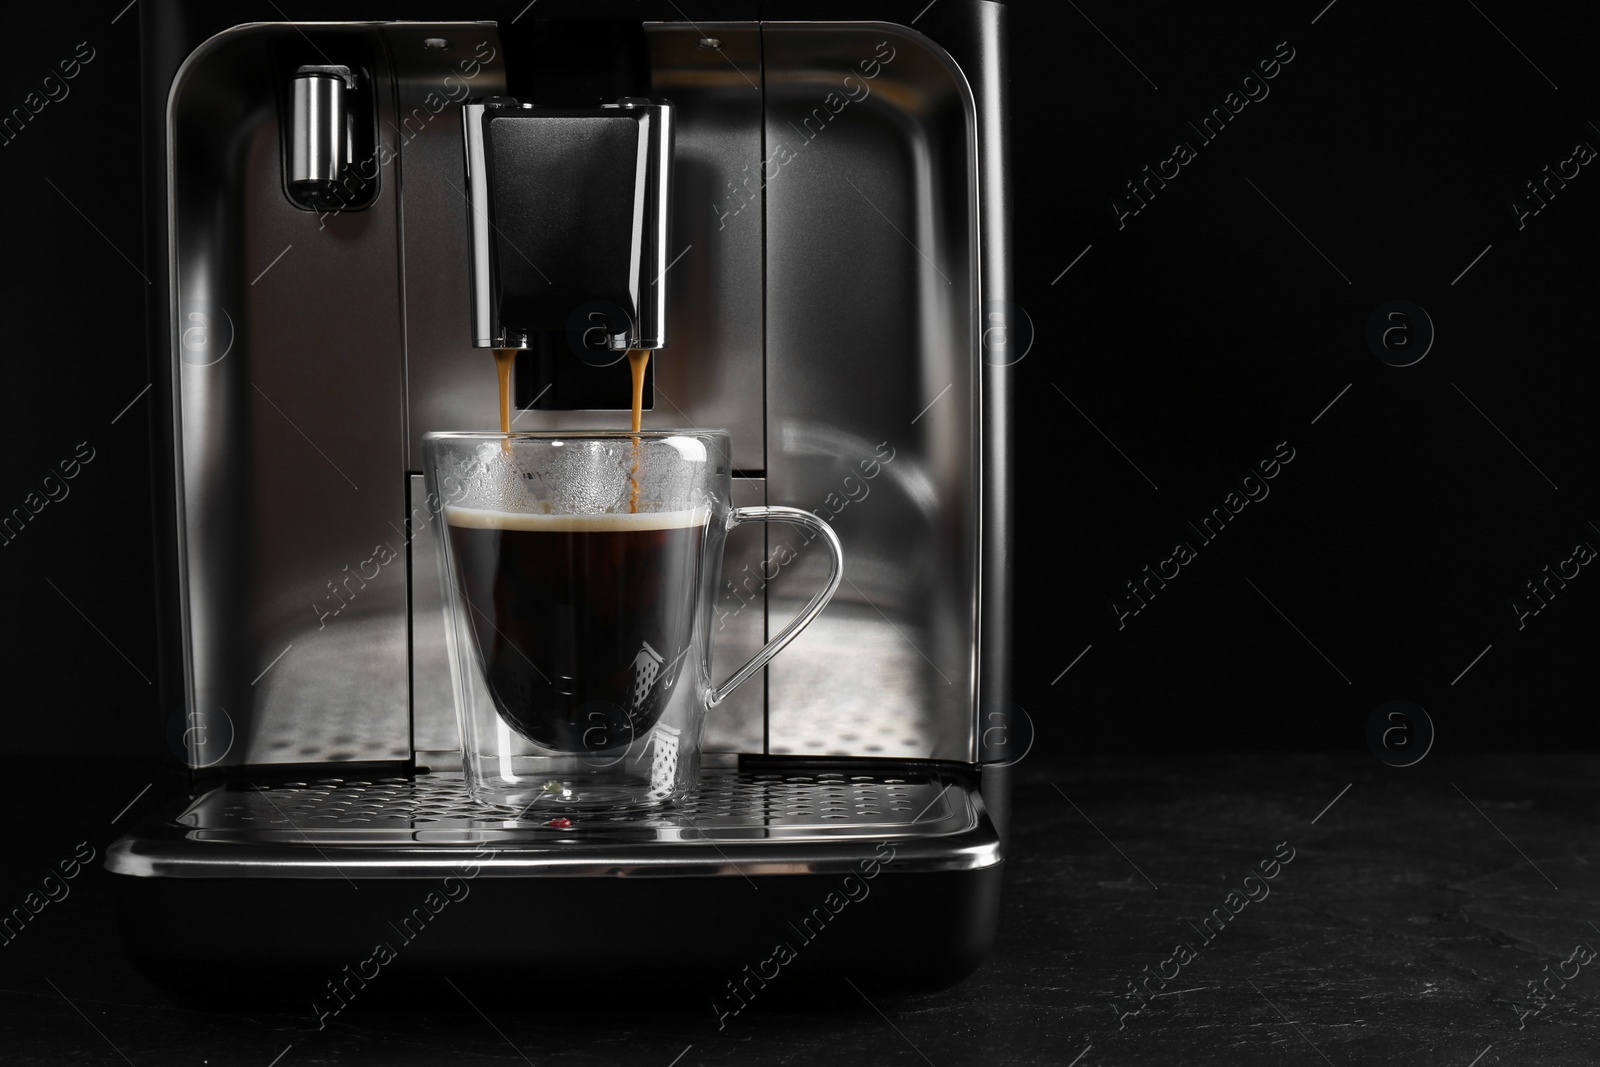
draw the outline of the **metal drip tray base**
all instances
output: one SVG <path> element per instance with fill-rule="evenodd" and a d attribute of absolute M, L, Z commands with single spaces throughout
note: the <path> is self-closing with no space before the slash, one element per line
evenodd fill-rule
<path fill-rule="evenodd" d="M 924 769 L 867 773 L 863 770 L 768 771 L 720 768 L 704 771 L 697 791 L 675 807 L 651 812 L 580 814 L 531 809 L 522 814 L 478 803 L 467 794 L 460 773 L 429 773 L 411 777 L 325 777 L 270 783 L 235 781 L 200 792 L 159 822 L 117 841 L 107 857 L 108 868 L 123 875 L 189 878 L 432 878 L 470 864 L 488 876 L 677 876 L 817 874 L 855 870 L 863 858 L 887 848 L 901 872 L 969 871 L 995 866 L 1001 859 L 998 837 L 975 787 L 962 776 Z M 551 823 L 559 815 L 571 825 Z"/>
<path fill-rule="evenodd" d="M 756 759 L 742 767 L 706 769 L 693 796 L 671 809 L 648 813 L 571 816 L 571 828 L 549 825 L 553 812 L 523 816 L 472 801 L 458 773 L 283 780 L 239 779 L 198 790 L 110 847 L 106 862 L 118 885 L 124 940 L 133 959 L 147 975 L 189 995 L 207 995 L 194 976 L 227 973 L 226 994 L 235 998 L 246 981 L 253 995 L 333 1008 L 333 988 L 382 966 L 386 986 L 414 980 L 432 996 L 443 973 L 532 973 L 558 977 L 563 997 L 614 996 L 618 981 L 661 978 L 673 996 L 736 1008 L 729 984 L 755 966 L 771 976 L 776 946 L 784 945 L 781 990 L 840 989 L 846 972 L 863 993 L 948 987 L 976 968 L 993 942 L 1003 866 L 999 838 L 968 768 L 873 761 L 764 764 Z"/>

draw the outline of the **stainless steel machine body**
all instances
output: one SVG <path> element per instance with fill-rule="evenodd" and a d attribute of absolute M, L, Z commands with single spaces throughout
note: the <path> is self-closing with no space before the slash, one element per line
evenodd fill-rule
<path fill-rule="evenodd" d="M 949 0 L 942 41 L 899 22 L 765 20 L 757 3 L 743 20 L 606 21 L 631 58 L 611 95 L 671 123 L 670 229 L 633 267 L 629 335 L 607 334 L 608 347 L 655 347 L 648 426 L 726 427 L 733 435 L 737 504 L 784 504 L 814 510 L 835 526 L 846 552 L 846 582 L 824 615 L 708 723 L 706 795 L 685 809 L 641 820 L 588 820 L 572 834 L 473 805 L 461 791 L 434 545 L 439 518 L 421 488 L 420 436 L 428 431 L 496 428 L 493 365 L 473 343 L 533 347 L 468 288 L 492 223 L 472 216 L 489 192 L 464 158 L 463 111 L 481 121 L 487 97 L 538 98 L 541 72 L 513 84 L 519 44 L 561 29 L 545 8 L 513 26 L 510 5 L 497 22 L 239 22 L 182 0 L 158 0 L 144 11 L 152 155 L 151 258 L 163 267 L 151 333 L 161 423 L 155 450 L 169 531 L 161 566 L 169 598 L 165 712 L 191 783 L 158 822 L 120 840 L 107 860 L 149 912 L 194 917 L 268 884 L 314 895 L 347 876 L 402 887 L 450 868 L 464 850 L 492 844 L 484 875 L 545 885 L 685 879 L 728 893 L 752 876 L 798 887 L 849 872 L 886 843 L 924 921 L 954 931 L 945 981 L 976 965 L 993 930 L 1007 784 L 984 745 L 1008 713 L 1009 404 L 1003 347 L 993 343 L 1009 297 L 1002 6 Z M 714 663 L 732 668 L 805 603 L 824 561 L 777 531 L 730 544 L 713 634 Z M 519 356 L 517 429 L 625 426 L 624 410 L 556 410 L 532 383 L 561 360 L 531 351 Z"/>

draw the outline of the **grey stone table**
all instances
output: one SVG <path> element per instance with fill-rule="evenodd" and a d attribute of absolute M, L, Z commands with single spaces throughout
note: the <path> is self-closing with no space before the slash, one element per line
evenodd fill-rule
<path fill-rule="evenodd" d="M 775 996 L 719 1028 L 711 1010 L 661 1010 L 624 995 L 611 1012 L 564 1012 L 558 996 L 533 996 L 526 1010 L 475 1010 L 441 980 L 437 995 L 370 996 L 319 1031 L 307 1014 L 240 1004 L 206 1009 L 175 999 L 134 973 L 118 946 L 109 878 L 97 858 L 132 814 L 113 819 L 148 779 L 108 770 L 69 795 L 38 773 L 18 774 L 19 797 L 52 796 L 51 804 L 18 803 L 28 818 L 0 873 L 0 910 L 8 911 L 85 844 L 97 855 L 0 949 L 0 1063 L 11 1064 L 521 1064 L 935 1064 L 1409 1064 L 1594 1064 L 1600 1055 L 1600 902 L 1600 755 L 1466 755 L 1436 752 L 1413 768 L 1392 769 L 1365 755 L 1189 754 L 1025 761 L 1020 767 L 998 947 L 983 968 L 962 984 L 934 995 L 798 1005 Z M 237 977 L 218 973 L 195 980 L 222 989 Z M 483 976 L 455 976 L 465 991 Z"/>

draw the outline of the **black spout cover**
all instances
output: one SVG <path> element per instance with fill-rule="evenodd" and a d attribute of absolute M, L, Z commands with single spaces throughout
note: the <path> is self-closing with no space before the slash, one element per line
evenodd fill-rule
<path fill-rule="evenodd" d="M 535 332 L 552 331 L 583 338 L 585 348 L 654 348 L 664 344 L 664 276 L 671 145 L 670 106 L 638 101 L 591 109 L 538 108 L 498 101 L 469 109 L 467 145 L 470 170 L 476 132 L 482 154 L 482 181 L 472 174 L 475 321 L 474 344 L 484 347 L 524 347 Z"/>

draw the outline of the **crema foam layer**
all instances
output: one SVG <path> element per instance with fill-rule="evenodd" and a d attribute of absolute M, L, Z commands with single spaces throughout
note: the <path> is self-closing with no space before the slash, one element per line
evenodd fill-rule
<path fill-rule="evenodd" d="M 665 512 L 558 514 L 525 513 L 455 506 L 447 506 L 444 511 L 447 524 L 457 528 L 546 532 L 636 532 L 687 528 L 706 525 L 710 510 L 702 508 Z"/>

